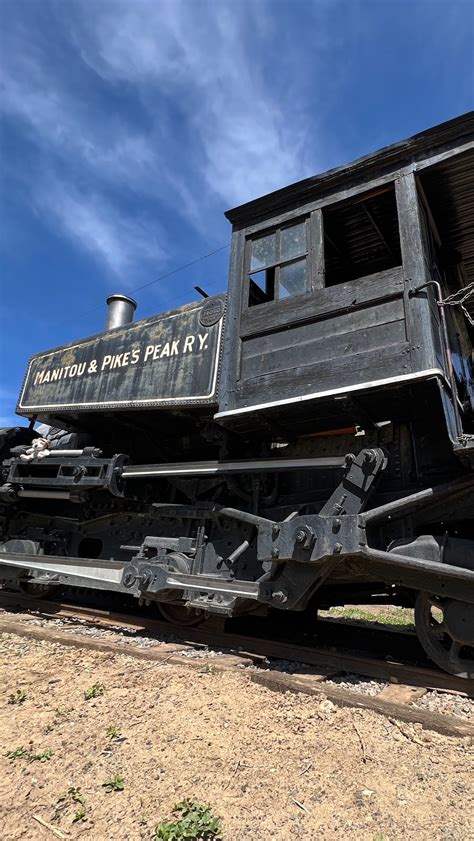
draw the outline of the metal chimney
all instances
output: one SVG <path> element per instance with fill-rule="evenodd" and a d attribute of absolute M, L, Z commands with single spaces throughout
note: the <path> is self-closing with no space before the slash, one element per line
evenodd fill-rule
<path fill-rule="evenodd" d="M 121 293 L 112 295 L 107 298 L 108 312 L 107 320 L 105 326 L 105 331 L 128 324 L 133 321 L 133 317 L 138 303 L 133 299 Z"/>

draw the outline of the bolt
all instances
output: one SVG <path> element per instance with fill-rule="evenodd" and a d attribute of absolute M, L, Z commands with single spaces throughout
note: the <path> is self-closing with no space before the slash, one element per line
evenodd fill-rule
<path fill-rule="evenodd" d="M 143 568 L 138 579 L 139 583 L 141 589 L 146 589 L 150 583 L 153 577 L 152 571 L 148 568 Z"/>
<path fill-rule="evenodd" d="M 280 527 L 278 524 L 274 524 L 272 528 L 272 535 L 273 537 L 277 537 L 280 532 Z"/>
<path fill-rule="evenodd" d="M 286 592 L 282 590 L 278 591 L 275 591 L 272 595 L 272 600 L 275 602 L 282 604 L 286 603 L 288 599 L 288 596 Z"/>
<path fill-rule="evenodd" d="M 128 588 L 132 587 L 136 580 L 136 575 L 130 572 L 126 572 L 123 578 L 123 585 Z"/>
<path fill-rule="evenodd" d="M 310 548 L 313 544 L 316 538 L 313 530 L 310 526 L 304 525 L 296 531 L 295 538 L 295 542 L 303 548 Z"/>
<path fill-rule="evenodd" d="M 341 553 L 342 549 L 343 548 L 341 543 L 337 542 L 336 542 L 333 549 L 334 553 L 337 554 Z"/>
<path fill-rule="evenodd" d="M 278 558 L 279 556 L 279 550 L 277 547 L 273 547 L 271 551 L 271 557 L 274 558 Z"/>

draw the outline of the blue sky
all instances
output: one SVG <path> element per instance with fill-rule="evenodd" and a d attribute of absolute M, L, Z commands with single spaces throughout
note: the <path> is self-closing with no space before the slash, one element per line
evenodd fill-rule
<path fill-rule="evenodd" d="M 15 423 L 14 406 L 29 355 L 101 330 L 105 317 L 104 297 L 114 291 L 127 292 L 228 243 L 231 233 L 222 211 L 274 189 L 345 162 L 471 109 L 474 97 L 474 3 L 470 0 L 66 0 L 0 0 L 1 119 L 1 169 L 0 426 Z M 212 293 L 226 287 L 228 252 L 227 248 L 194 266 L 137 292 L 139 318 L 195 299 L 196 283 Z"/>

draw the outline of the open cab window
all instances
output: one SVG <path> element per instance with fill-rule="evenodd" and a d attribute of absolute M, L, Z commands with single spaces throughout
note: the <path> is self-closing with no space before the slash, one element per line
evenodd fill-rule
<path fill-rule="evenodd" d="M 325 286 L 328 287 L 356 280 L 401 265 L 400 237 L 394 183 L 389 183 L 371 191 L 362 193 L 342 202 L 323 208 L 324 247 L 325 257 Z"/>

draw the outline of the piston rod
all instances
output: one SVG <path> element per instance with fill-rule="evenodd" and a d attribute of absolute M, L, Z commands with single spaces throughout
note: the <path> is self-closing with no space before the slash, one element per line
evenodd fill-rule
<path fill-rule="evenodd" d="M 275 459 L 239 461 L 216 461 L 160 464 L 136 465 L 125 467 L 122 472 L 122 479 L 139 478 L 145 476 L 158 478 L 163 477 L 183 476 L 190 477 L 198 476 L 223 475 L 242 473 L 276 472 L 290 470 L 331 469 L 343 469 L 347 464 L 346 456 L 336 457 L 302 459 Z"/>

